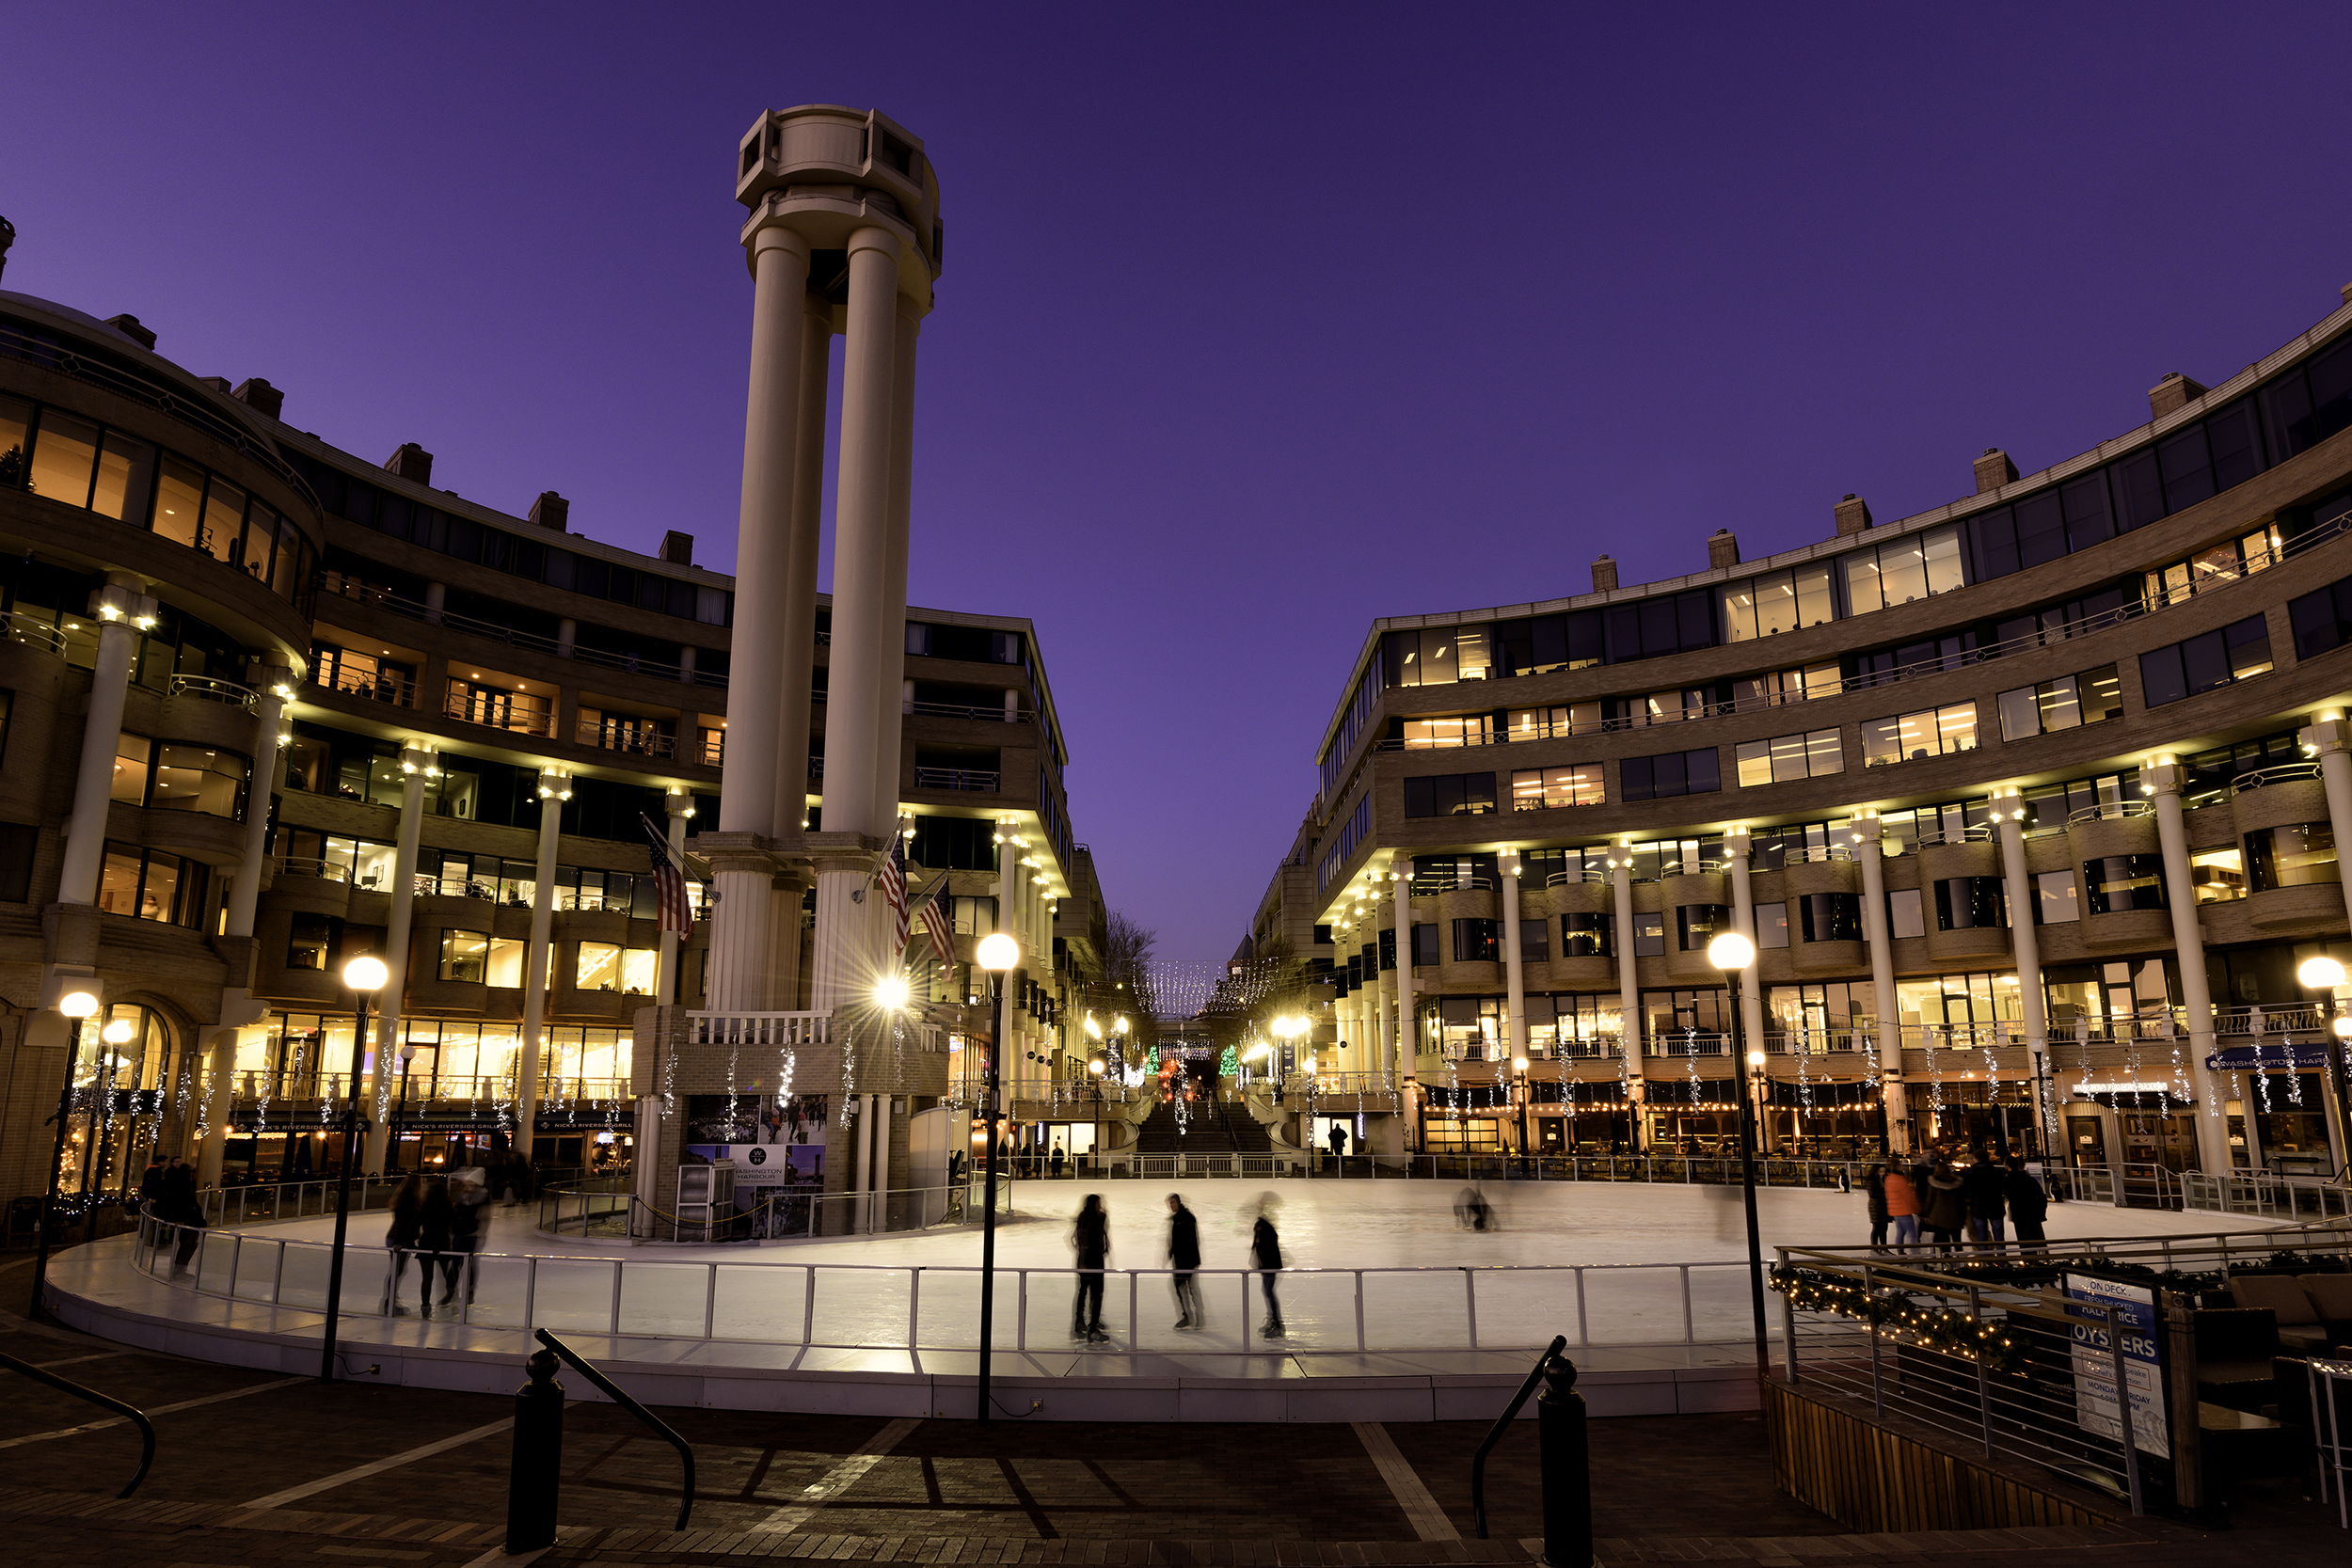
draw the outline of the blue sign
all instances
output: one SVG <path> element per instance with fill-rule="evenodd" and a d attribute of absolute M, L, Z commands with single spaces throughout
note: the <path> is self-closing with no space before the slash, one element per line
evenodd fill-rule
<path fill-rule="evenodd" d="M 2071 1273 L 2064 1276 L 2065 1292 L 2069 1298 L 2115 1309 L 2115 1333 L 2120 1338 L 2134 1446 L 2138 1451 L 2169 1457 L 2167 1393 L 2160 1363 L 2155 1301 L 2151 1289 Z M 2122 1425 L 2116 1386 L 2116 1357 L 2106 1312 L 2079 1318 L 2072 1323 L 2072 1361 L 2078 1425 L 2085 1431 L 2121 1442 Z"/>

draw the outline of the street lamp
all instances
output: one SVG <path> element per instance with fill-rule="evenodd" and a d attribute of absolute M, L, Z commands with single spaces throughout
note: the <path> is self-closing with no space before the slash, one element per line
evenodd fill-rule
<path fill-rule="evenodd" d="M 1761 1066 L 1763 1053 L 1746 1053 L 1741 1029 L 1740 976 L 1756 957 L 1755 943 L 1738 931 L 1726 931 L 1716 936 L 1707 947 L 1708 961 L 1725 976 L 1729 992 L 1729 1006 L 1736 1084 L 1739 1089 L 1742 1181 L 1756 1367 L 1759 1381 L 1770 1375 L 1763 1275 L 1756 1191 L 1756 1108 L 1747 1068 Z"/>
<path fill-rule="evenodd" d="M 1512 1064 L 1516 1081 L 1515 1093 L 1518 1102 L 1518 1124 L 1520 1174 L 1525 1177 L 1529 1170 L 1529 1132 L 1527 1104 L 1529 1094 L 1528 1075 L 1529 1060 L 1526 1056 L 1516 1056 Z"/>
<path fill-rule="evenodd" d="M 413 1040 L 404 1039 L 399 1051 L 402 1071 L 398 1116 L 391 1143 L 390 1168 L 398 1169 L 401 1145 L 407 1131 L 407 1112 L 410 1090 L 410 1073 L 417 1048 Z M 421 1170 L 421 1145 L 419 1165 Z"/>
<path fill-rule="evenodd" d="M 1089 1151 L 1089 1164 L 1100 1169 L 1103 1122 L 1102 1108 L 1104 1101 L 1103 1084 L 1106 1062 L 1099 1056 L 1089 1061 L 1088 1069 L 1090 1077 L 1094 1104 L 1094 1131 L 1093 1147 Z"/>
<path fill-rule="evenodd" d="M 980 966 L 992 975 L 992 1029 L 983 1111 L 986 1132 L 981 1299 L 980 1303 L 977 1422 L 989 1424 L 992 1402 L 993 1276 L 995 1246 L 994 1201 L 996 1191 L 999 1153 L 997 1129 L 1001 1057 L 1008 1030 L 1006 1008 L 1009 974 L 1021 961 L 1021 944 L 1007 933 L 995 932 L 981 940 L 975 954 Z"/>
<path fill-rule="evenodd" d="M 129 1042 L 136 1031 L 129 1019 L 112 1019 L 101 1029 L 101 1044 L 92 1088 L 98 1101 L 94 1136 L 84 1159 L 83 1207 L 87 1214 L 94 1189 L 102 1202 L 111 1151 L 111 1110 L 115 1078 L 120 1058 L 120 1048 Z"/>
<path fill-rule="evenodd" d="M 43 1314 L 43 1289 L 62 1172 L 62 1163 L 72 1106 L 82 1023 L 98 1010 L 97 997 L 87 991 L 73 991 L 57 1000 L 57 1010 L 72 1022 L 72 1046 L 56 1117 L 57 1129 L 46 1198 L 40 1218 L 31 1299 L 31 1315 L 37 1319 Z"/>
<path fill-rule="evenodd" d="M 2344 1124 L 2344 1148 L 2352 1149 L 2352 1103 L 2347 1103 L 2346 1054 L 2352 1054 L 2352 1016 L 2338 1015 L 2331 1020 L 2330 1031 L 2334 1037 L 2332 1048 L 2328 1051 L 2328 1081 L 2336 1098 L 2339 1119 Z M 2307 990 L 2330 991 L 2331 1012 L 2341 1008 L 2340 998 L 2348 979 L 2344 964 L 2324 954 L 2306 959 L 2298 966 L 2297 978 Z"/>
<path fill-rule="evenodd" d="M 356 1023 L 350 1072 L 346 1085 L 343 1137 L 325 1318 L 320 1381 L 333 1382 L 341 1289 L 345 1257 L 351 1180 L 360 1126 L 359 1096 L 371 997 L 387 983 L 389 974 L 384 962 L 372 957 L 358 957 L 346 963 L 341 976 L 355 997 Z"/>

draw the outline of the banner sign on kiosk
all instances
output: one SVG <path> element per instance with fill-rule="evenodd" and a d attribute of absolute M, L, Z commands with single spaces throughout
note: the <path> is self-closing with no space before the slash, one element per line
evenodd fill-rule
<path fill-rule="evenodd" d="M 2159 1361 L 2155 1298 L 2151 1289 L 2082 1275 L 2065 1275 L 2065 1293 L 2072 1299 L 2116 1310 L 2115 1329 L 2120 1338 L 2135 1449 L 2144 1453 L 2169 1458 L 2169 1429 L 2165 1384 Z M 2099 1318 L 2082 1317 L 2072 1323 L 2072 1366 L 2078 1424 L 2083 1431 L 2121 1442 L 2115 1353 L 2104 1313 Z"/>

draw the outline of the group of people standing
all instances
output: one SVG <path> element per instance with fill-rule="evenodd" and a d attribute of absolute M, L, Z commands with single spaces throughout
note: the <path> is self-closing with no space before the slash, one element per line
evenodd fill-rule
<path fill-rule="evenodd" d="M 1899 1254 L 1921 1247 L 1946 1251 L 1957 1249 L 1964 1234 L 1974 1244 L 2000 1249 L 2012 1232 L 2021 1248 L 2042 1246 L 2049 1196 L 2020 1153 L 2002 1151 L 1986 1143 L 1963 1164 L 1946 1149 L 1932 1149 L 1915 1163 L 1877 1162 L 1864 1181 L 1873 1248 L 1889 1248 Z"/>
<path fill-rule="evenodd" d="M 1109 1341 L 1101 1324 L 1104 1277 L 1111 1247 L 1107 1212 L 1100 1194 L 1087 1195 L 1071 1233 L 1077 1272 L 1072 1340 L 1093 1345 Z M 1184 1202 L 1180 1194 L 1170 1193 L 1165 1200 L 1169 1215 L 1165 1254 L 1179 1316 L 1174 1329 L 1193 1332 L 1206 1326 L 1206 1313 L 1197 1277 L 1201 1262 L 1198 1217 Z M 1260 1198 L 1251 1229 L 1250 1265 L 1260 1275 L 1267 1313 L 1258 1331 L 1263 1338 L 1282 1338 L 1285 1332 L 1276 1278 L 1283 1264 L 1278 1229 L 1273 1219 L 1279 1200 L 1269 1192 Z"/>
<path fill-rule="evenodd" d="M 417 1261 L 420 1278 L 419 1316 L 431 1317 L 433 1308 L 433 1279 L 437 1266 L 443 1282 L 438 1305 L 445 1309 L 454 1304 L 462 1265 L 466 1305 L 472 1304 L 481 1252 L 486 1243 L 491 1189 L 479 1172 L 457 1171 L 449 1176 L 412 1172 L 393 1196 L 386 1244 L 393 1259 L 383 1309 L 390 1316 L 406 1315 L 399 1300 L 402 1284 L 411 1260 Z"/>

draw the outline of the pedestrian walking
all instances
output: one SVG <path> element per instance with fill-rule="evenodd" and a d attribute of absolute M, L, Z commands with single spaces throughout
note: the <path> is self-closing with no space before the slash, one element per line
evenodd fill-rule
<path fill-rule="evenodd" d="M 487 1243 L 489 1192 L 483 1170 L 475 1169 L 463 1180 L 453 1180 L 450 1192 L 451 1218 L 448 1248 L 443 1259 L 443 1290 L 439 1304 L 445 1307 L 453 1304 L 462 1263 L 465 1282 L 465 1306 L 471 1306 L 478 1279 L 480 1253 Z"/>
<path fill-rule="evenodd" d="M 1104 1273 L 1111 1247 L 1106 1213 L 1100 1195 L 1088 1194 L 1074 1223 L 1071 1240 L 1076 1256 L 1077 1280 L 1072 1332 L 1073 1341 L 1101 1344 L 1109 1338 L 1101 1326 L 1104 1289 Z"/>
<path fill-rule="evenodd" d="M 400 1286 L 410 1263 L 416 1256 L 421 1224 L 425 1184 L 421 1174 L 410 1173 L 396 1191 L 390 1205 L 390 1216 L 386 1241 L 390 1264 L 382 1310 L 389 1316 L 405 1315 L 399 1304 Z M 429 1261 L 420 1264 L 426 1277 L 425 1293 L 429 1299 L 432 1266 Z"/>
<path fill-rule="evenodd" d="M 1261 1329 L 1262 1338 L 1281 1338 L 1285 1332 L 1277 1289 L 1277 1275 L 1283 1266 L 1277 1228 L 1272 1217 L 1279 1205 L 1279 1197 L 1270 1192 L 1262 1196 L 1252 1232 L 1251 1254 L 1253 1266 L 1259 1271 L 1266 1307 L 1266 1319 Z"/>
<path fill-rule="evenodd" d="M 437 1267 L 445 1273 L 453 1271 L 456 1260 L 453 1254 L 453 1207 L 446 1179 L 436 1175 L 425 1179 L 421 1192 L 416 1243 L 420 1277 L 420 1317 L 431 1317 Z"/>
<path fill-rule="evenodd" d="M 1064 1174 L 1066 1156 L 1063 1145 L 1057 1141 L 1052 1147 L 1049 1158 L 1049 1167 L 1051 1178 L 1057 1180 Z"/>
<path fill-rule="evenodd" d="M 2007 1170 L 2001 1159 L 1988 1146 L 1972 1164 L 1961 1173 L 1970 1237 L 1977 1243 L 1999 1250 L 2005 1240 Z"/>
<path fill-rule="evenodd" d="M 1180 1330 L 1196 1330 L 1205 1327 L 1205 1314 L 1196 1273 L 1201 1261 L 1196 1215 L 1183 1203 L 1180 1194 L 1170 1193 L 1166 1200 L 1170 1214 L 1167 1256 L 1172 1271 L 1171 1284 L 1181 1316 L 1173 1327 Z"/>
<path fill-rule="evenodd" d="M 1938 1155 L 1929 1171 L 1921 1224 L 1929 1241 L 1947 1251 L 1956 1247 L 1966 1224 L 1967 1207 L 1960 1174 L 1945 1156 Z"/>
<path fill-rule="evenodd" d="M 1888 1166 L 1883 1161 L 1872 1164 L 1865 1180 L 1866 1207 L 1870 1227 L 1869 1244 L 1874 1249 L 1883 1249 L 1885 1245 L 1890 1220 L 1887 1188 Z"/>
<path fill-rule="evenodd" d="M 1343 1169 L 1342 1163 L 1344 1156 L 1347 1134 L 1342 1124 L 1334 1122 L 1329 1130 L 1328 1140 L 1331 1151 L 1334 1170 Z"/>
<path fill-rule="evenodd" d="M 197 1188 L 195 1169 L 179 1157 L 173 1155 L 162 1176 L 159 1188 L 158 1217 L 178 1227 L 171 1273 L 175 1277 L 185 1273 L 199 1245 L 206 1221 Z"/>
<path fill-rule="evenodd" d="M 1921 1199 L 1912 1171 L 1886 1164 L 1882 1180 L 1885 1207 L 1892 1228 L 1893 1250 L 1899 1255 L 1919 1242 Z"/>
<path fill-rule="evenodd" d="M 2044 1225 L 2049 1198 L 2041 1181 L 2027 1167 L 2022 1156 L 2014 1156 L 2010 1162 L 2004 1180 L 2004 1193 L 2010 1220 L 2021 1250 L 2044 1250 Z"/>

